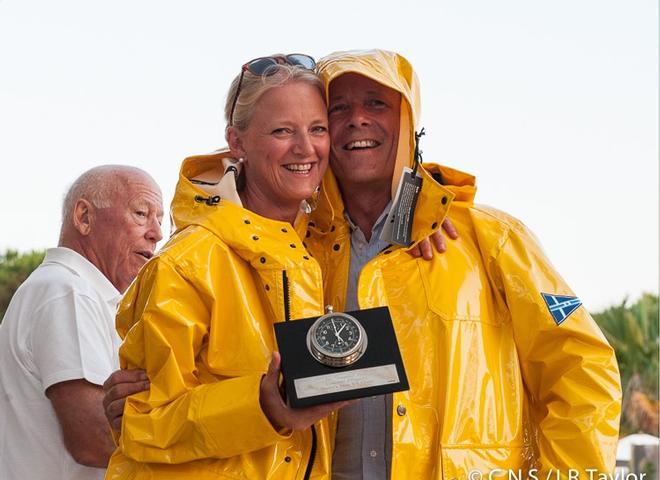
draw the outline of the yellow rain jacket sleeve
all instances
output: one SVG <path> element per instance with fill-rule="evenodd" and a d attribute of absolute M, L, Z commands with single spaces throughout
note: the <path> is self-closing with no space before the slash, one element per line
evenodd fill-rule
<path fill-rule="evenodd" d="M 457 479 L 487 477 L 507 478 L 510 472 L 521 478 L 566 478 L 576 470 L 589 479 L 588 471 L 610 474 L 614 468 L 621 398 L 620 380 L 614 353 L 595 323 L 544 255 L 537 241 L 521 222 L 497 210 L 473 204 L 476 188 L 473 176 L 445 167 L 424 163 L 422 188 L 416 207 L 410 248 L 391 246 L 372 259 L 361 271 L 358 282 L 358 299 L 361 308 L 389 305 L 411 389 L 392 395 L 392 478 Z M 349 72 L 361 74 L 402 93 L 402 101 L 397 169 L 412 165 L 419 100 L 418 82 L 410 64 L 398 54 L 376 50 L 333 53 L 319 62 L 320 73 L 327 88 L 334 78 Z M 307 244 L 323 268 L 326 300 L 340 310 L 344 305 L 349 271 L 351 230 L 344 216 L 344 204 L 335 178 L 330 170 L 324 179 L 320 203 L 309 222 Z M 428 261 L 414 258 L 408 251 L 420 241 L 439 228 L 448 212 L 461 237 L 449 243 L 447 252 Z"/>
<path fill-rule="evenodd" d="M 130 398 L 124 418 L 120 446 L 127 455 L 142 462 L 182 463 L 201 458 L 217 457 L 224 458 L 259 449 L 281 439 L 261 410 L 259 402 L 260 380 L 265 371 L 258 371 L 235 377 L 217 378 L 211 383 L 204 384 L 195 360 L 203 354 L 204 340 L 210 335 L 209 326 L 218 321 L 212 310 L 209 322 L 209 306 L 200 297 L 191 275 L 183 272 L 165 255 L 149 265 L 131 293 L 132 303 L 123 306 L 120 314 L 140 319 L 131 331 L 128 341 L 122 349 L 123 366 L 130 368 L 146 368 L 152 385 L 149 391 Z M 131 347 L 137 343 L 144 345 L 143 349 L 133 351 Z M 207 288 L 211 291 L 219 287 L 211 283 Z M 249 431 L 242 427 L 247 424 L 254 429 Z"/>
<path fill-rule="evenodd" d="M 276 432 L 260 407 L 260 383 L 276 346 L 272 324 L 285 319 L 286 311 L 292 319 L 320 315 L 323 310 L 321 271 L 317 262 L 308 256 L 297 233 L 288 223 L 263 218 L 215 194 L 200 189 L 189 181 L 221 162 L 226 153 L 188 158 L 184 163 L 172 208 L 177 230 L 162 250 L 143 269 L 127 292 L 118 312 L 117 327 L 124 341 L 119 353 L 122 368 L 146 368 L 151 384 L 150 390 L 128 397 L 124 411 L 119 447 L 111 459 L 106 479 L 153 478 L 238 478 L 283 479 L 328 478 L 331 446 L 330 431 L 326 419 L 304 432 Z"/>
<path fill-rule="evenodd" d="M 557 310 L 558 317 L 554 318 L 542 294 L 550 293 L 564 297 L 576 297 L 554 269 L 532 234 L 521 222 L 499 211 L 484 207 L 476 207 L 470 212 L 473 223 L 479 227 L 476 233 L 484 262 L 498 294 L 506 304 L 512 320 L 515 345 L 520 359 L 524 384 L 530 395 L 530 418 L 538 445 L 541 472 L 559 471 L 567 475 L 570 469 L 577 469 L 586 475 L 586 469 L 595 469 L 600 472 L 610 472 L 613 467 L 618 435 L 621 395 L 619 374 L 613 350 L 585 308 L 579 307 L 570 313 L 570 304 L 563 312 Z"/>

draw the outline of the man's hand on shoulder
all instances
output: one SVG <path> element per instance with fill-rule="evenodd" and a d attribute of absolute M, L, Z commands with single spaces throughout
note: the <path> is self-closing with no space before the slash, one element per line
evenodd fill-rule
<path fill-rule="evenodd" d="M 439 253 L 444 253 L 447 248 L 444 236 L 441 230 L 436 230 L 431 236 L 424 239 L 417 244 L 410 252 L 415 258 L 422 257 L 426 260 L 431 260 L 434 256 L 431 240 Z M 447 217 L 442 224 L 442 228 L 451 239 L 456 240 L 458 237 L 458 233 L 452 221 Z"/>
<path fill-rule="evenodd" d="M 65 446 L 76 462 L 83 465 L 100 468 L 106 468 L 110 457 L 115 448 L 103 410 L 103 391 L 101 386 L 95 385 L 83 379 L 78 379 L 54 384 L 47 389 L 45 393 L 47 397 L 51 402 L 56 413 L 63 432 Z"/>

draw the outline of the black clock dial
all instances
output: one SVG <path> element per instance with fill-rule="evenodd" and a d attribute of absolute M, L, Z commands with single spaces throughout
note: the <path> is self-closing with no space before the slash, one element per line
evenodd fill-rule
<path fill-rule="evenodd" d="M 335 354 L 344 354 L 348 352 L 356 346 L 360 339 L 360 332 L 358 326 L 351 320 L 341 316 L 330 316 L 322 321 L 318 326 L 314 334 L 317 345 L 326 353 Z"/>
<path fill-rule="evenodd" d="M 357 319 L 347 314 L 331 312 L 323 316 L 319 317 L 309 329 L 307 333 L 307 346 L 310 353 L 316 360 L 328 366 L 335 367 L 343 367 L 355 363 L 364 353 L 367 347 L 367 336 L 364 329 Z"/>

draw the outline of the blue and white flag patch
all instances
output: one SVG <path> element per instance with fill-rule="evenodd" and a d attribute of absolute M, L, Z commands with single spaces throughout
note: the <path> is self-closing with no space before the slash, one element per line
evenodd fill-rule
<path fill-rule="evenodd" d="M 576 296 L 569 296 L 555 295 L 544 293 L 541 294 L 555 322 L 558 326 L 562 323 L 578 308 L 583 304 Z"/>

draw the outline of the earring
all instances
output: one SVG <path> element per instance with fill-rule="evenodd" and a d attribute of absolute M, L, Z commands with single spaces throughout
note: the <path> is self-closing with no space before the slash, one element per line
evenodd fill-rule
<path fill-rule="evenodd" d="M 309 214 L 317 208 L 318 204 L 318 198 L 321 188 L 320 184 L 316 188 L 311 197 L 307 199 L 304 199 L 301 203 L 300 208 L 304 213 Z"/>
<path fill-rule="evenodd" d="M 243 157 L 239 157 L 238 159 L 238 163 L 242 163 L 244 162 L 244 158 Z"/>

